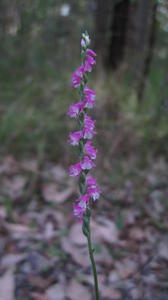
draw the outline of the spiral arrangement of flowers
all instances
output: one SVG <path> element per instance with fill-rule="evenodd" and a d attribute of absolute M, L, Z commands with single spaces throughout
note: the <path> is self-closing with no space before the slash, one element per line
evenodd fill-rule
<path fill-rule="evenodd" d="M 95 128 L 95 121 L 88 115 L 88 111 L 94 107 L 96 94 L 94 90 L 90 89 L 88 85 L 88 75 L 92 70 L 93 67 L 96 63 L 95 56 L 96 58 L 96 53 L 92 50 L 88 48 L 90 43 L 90 39 L 87 33 L 83 33 L 81 41 L 81 48 L 82 65 L 76 69 L 72 76 L 72 83 L 73 87 L 78 89 L 80 99 L 77 103 L 71 104 L 69 108 L 68 115 L 72 118 L 76 119 L 78 124 L 78 131 L 70 133 L 69 138 L 69 143 L 74 146 L 77 146 L 79 150 L 79 157 L 80 161 L 70 166 L 70 170 L 69 175 L 79 178 L 79 183 L 80 197 L 76 201 L 74 208 L 74 215 L 79 218 L 80 222 L 82 222 L 86 209 L 90 207 L 91 203 L 99 198 L 100 194 L 100 189 L 96 182 L 96 178 L 91 176 L 89 173 L 90 170 L 96 166 L 95 162 L 97 151 L 92 144 L 91 140 L 96 133 Z"/>
<path fill-rule="evenodd" d="M 99 300 L 99 295 L 97 273 L 94 258 L 94 249 L 91 242 L 90 222 L 91 212 L 91 204 L 98 199 L 100 195 L 100 189 L 96 182 L 96 178 L 90 175 L 90 170 L 96 166 L 95 162 L 97 151 L 91 143 L 92 138 L 96 134 L 95 127 L 95 121 L 88 115 L 88 111 L 94 107 L 96 94 L 94 90 L 90 89 L 88 85 L 88 76 L 96 62 L 96 53 L 89 48 L 90 42 L 89 36 L 86 32 L 82 34 L 81 45 L 81 51 L 82 65 L 76 69 L 76 70 L 72 75 L 72 84 L 74 88 L 78 89 L 79 95 L 79 102 L 70 105 L 68 115 L 72 118 L 76 119 L 78 124 L 78 130 L 69 134 L 69 143 L 73 146 L 77 146 L 79 153 L 79 162 L 76 163 L 70 166 L 69 175 L 74 177 L 78 177 L 80 195 L 74 205 L 74 214 L 82 224 L 82 230 L 88 241 L 88 248 L 91 261 L 94 278 L 95 292 L 96 300 Z"/>

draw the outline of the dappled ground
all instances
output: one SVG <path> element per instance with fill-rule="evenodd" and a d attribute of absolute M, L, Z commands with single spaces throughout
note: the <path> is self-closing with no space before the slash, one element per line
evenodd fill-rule
<path fill-rule="evenodd" d="M 81 231 L 81 226 L 72 215 L 72 203 L 77 191 L 75 181 L 67 177 L 67 170 L 64 166 L 45 161 L 41 156 L 37 159 L 17 160 L 9 155 L 1 159 L 0 168 L 0 258 L 0 288 L 2 300 L 65 300 L 94 299 L 94 294 L 91 270 L 85 238 Z M 93 211 L 92 222 L 92 236 L 95 246 L 95 256 L 99 278 L 101 299 L 146 300 L 166 300 L 168 295 L 168 239 L 167 235 L 168 227 L 167 211 L 168 205 L 168 182 L 167 163 L 163 158 L 151 159 L 144 165 L 138 165 L 133 158 L 120 160 L 118 166 L 111 160 L 105 159 L 98 168 L 98 175 L 103 195 Z"/>

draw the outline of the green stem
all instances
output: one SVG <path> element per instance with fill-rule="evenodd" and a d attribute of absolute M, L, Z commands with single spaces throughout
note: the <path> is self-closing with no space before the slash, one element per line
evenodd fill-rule
<path fill-rule="evenodd" d="M 96 300 L 99 300 L 99 295 L 98 282 L 97 273 L 96 266 L 93 253 L 93 249 L 91 239 L 90 226 L 90 222 L 89 225 L 89 232 L 87 236 L 88 244 L 89 253 L 92 266 L 93 276 L 94 274 L 94 280 L 95 292 Z"/>
<path fill-rule="evenodd" d="M 90 224 L 90 220 L 91 212 L 89 207 L 87 207 L 86 212 L 83 217 L 83 225 L 82 227 L 84 235 L 87 237 L 88 242 L 88 246 L 92 269 L 94 277 L 95 295 L 96 296 L 95 300 L 99 300 L 100 298 L 99 297 L 98 282 L 96 266 L 93 253 L 93 249 L 91 239 Z M 87 173 L 83 170 L 79 179 L 79 187 L 81 195 L 86 193 L 86 177 Z M 82 102 L 84 95 L 84 89 L 87 83 L 88 77 L 87 79 L 88 75 L 86 73 L 85 76 L 82 81 L 80 85 L 79 92 L 80 97 Z M 84 125 L 84 119 L 86 111 L 86 108 L 81 114 L 78 122 L 79 130 L 82 130 Z M 81 160 L 83 159 L 84 155 L 84 144 L 85 144 L 84 140 L 81 140 L 79 146 L 79 155 Z M 81 53 L 82 59 L 82 64 L 84 63 L 87 49 L 83 49 Z"/>

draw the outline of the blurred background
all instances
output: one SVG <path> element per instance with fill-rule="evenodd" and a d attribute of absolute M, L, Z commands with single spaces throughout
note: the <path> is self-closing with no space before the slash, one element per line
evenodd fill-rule
<path fill-rule="evenodd" d="M 168 70 L 168 4 L 166 0 L 47 0 L 0 0 L 0 141 L 0 293 L 0 300 L 94 300 L 93 285 L 85 238 L 81 235 L 81 227 L 72 215 L 72 205 L 77 196 L 77 183 L 68 177 L 69 164 L 77 160 L 77 153 L 67 144 L 68 134 L 77 125 L 66 115 L 70 103 L 77 101 L 77 94 L 71 83 L 71 74 L 80 64 L 80 45 L 81 33 L 87 29 L 92 41 L 91 47 L 97 54 L 97 64 L 89 79 L 90 85 L 97 92 L 97 104 L 92 116 L 96 119 L 97 131 L 95 144 L 99 149 L 96 172 L 102 191 L 101 199 L 95 206 L 92 225 L 96 259 L 100 284 L 101 299 L 148 300 L 166 300 L 168 296 L 168 240 L 167 236 L 168 226 L 167 214 L 168 202 Z"/>

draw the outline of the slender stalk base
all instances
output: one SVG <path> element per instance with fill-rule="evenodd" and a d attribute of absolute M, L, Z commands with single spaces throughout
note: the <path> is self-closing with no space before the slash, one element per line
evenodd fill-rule
<path fill-rule="evenodd" d="M 92 248 L 91 236 L 90 227 L 90 223 L 91 211 L 89 207 L 87 207 L 86 212 L 83 216 L 83 224 L 82 229 L 84 234 L 87 238 L 88 244 L 89 253 L 92 267 L 92 269 L 94 277 L 95 295 L 96 296 L 95 300 L 100 300 L 99 295 L 98 282 L 96 266 L 93 253 L 94 251 L 93 246 Z"/>
<path fill-rule="evenodd" d="M 93 253 L 94 249 L 93 251 L 91 240 L 90 227 L 89 229 L 89 233 L 87 237 L 88 242 L 88 246 L 90 258 L 92 266 L 93 273 L 94 277 L 94 281 L 95 291 L 96 300 L 97 300 L 101 299 L 99 297 L 98 282 L 97 273 L 96 266 Z"/>

